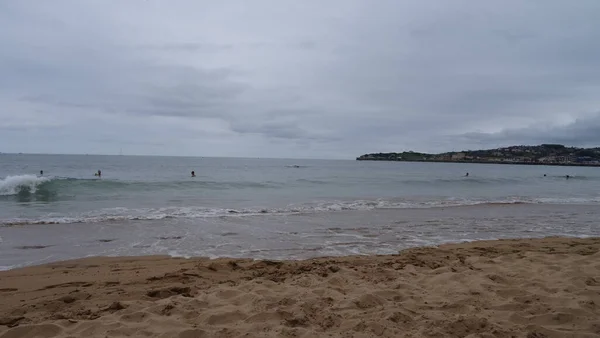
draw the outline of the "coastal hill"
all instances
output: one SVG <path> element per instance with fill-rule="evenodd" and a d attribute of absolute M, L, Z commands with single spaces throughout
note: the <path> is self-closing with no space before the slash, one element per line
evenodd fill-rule
<path fill-rule="evenodd" d="M 398 161 L 421 162 L 448 162 L 471 163 L 490 163 L 556 165 L 571 165 L 600 166 L 600 147 L 594 148 L 586 148 L 568 147 L 558 144 L 544 144 L 536 146 L 525 146 L 525 145 L 483 150 L 451 152 L 436 154 L 422 153 L 410 151 L 398 153 L 375 153 L 362 155 L 356 159 L 360 161 Z"/>

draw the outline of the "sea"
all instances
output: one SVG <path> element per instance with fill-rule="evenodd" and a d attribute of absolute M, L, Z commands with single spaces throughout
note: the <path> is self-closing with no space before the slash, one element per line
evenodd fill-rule
<path fill-rule="evenodd" d="M 301 259 L 323 256 L 394 254 L 409 247 L 435 245 L 444 243 L 507 238 L 562 236 L 590 237 L 600 235 L 600 168 L 444 163 L 380 162 L 345 160 L 301 160 L 293 159 L 50 155 L 0 154 L 0 270 L 91 256 L 168 255 L 180 257 L 231 257 L 263 259 Z M 93 175 L 99 170 L 103 171 L 101 178 Z"/>

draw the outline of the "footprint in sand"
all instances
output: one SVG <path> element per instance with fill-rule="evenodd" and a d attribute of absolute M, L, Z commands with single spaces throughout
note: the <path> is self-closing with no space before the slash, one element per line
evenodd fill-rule
<path fill-rule="evenodd" d="M 209 336 L 205 331 L 198 329 L 189 329 L 191 330 L 186 330 L 179 333 L 178 338 L 200 338 L 209 337 Z"/>
<path fill-rule="evenodd" d="M 30 325 L 13 328 L 3 334 L 0 338 L 22 338 L 26 337 L 47 338 L 55 337 L 59 335 L 63 330 L 59 326 L 52 324 L 41 324 L 39 325 Z"/>

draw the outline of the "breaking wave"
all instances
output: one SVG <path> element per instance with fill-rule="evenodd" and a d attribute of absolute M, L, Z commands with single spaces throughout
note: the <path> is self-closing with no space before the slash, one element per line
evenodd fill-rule
<path fill-rule="evenodd" d="M 38 190 L 39 186 L 50 181 L 52 179 L 45 177 L 41 177 L 33 175 L 20 175 L 16 176 L 8 176 L 5 178 L 0 180 L 0 196 L 6 196 L 23 194 L 30 193 L 34 193 Z"/>
<path fill-rule="evenodd" d="M 408 209 L 431 208 L 477 206 L 482 206 L 526 204 L 593 204 L 600 203 L 600 198 L 589 199 L 575 198 L 562 199 L 546 198 L 508 198 L 496 200 L 479 200 L 457 199 L 415 201 L 405 200 L 372 200 L 338 201 L 317 202 L 298 205 L 289 205 L 284 208 L 256 208 L 234 209 L 219 208 L 187 207 L 137 208 L 139 209 L 119 208 L 102 209 L 90 212 L 64 216 L 53 215 L 36 219 L 17 218 L 0 220 L 0 226 L 14 226 L 38 224 L 91 223 L 135 221 L 144 221 L 174 219 L 221 218 L 259 216 L 286 216 L 313 213 L 349 211 L 363 211 L 381 209 Z"/>
<path fill-rule="evenodd" d="M 69 196 L 76 196 L 79 194 L 93 194 L 102 193 L 110 191 L 158 191 L 166 189 L 185 189 L 196 188 L 210 190 L 245 189 L 273 189 L 282 187 L 281 183 L 275 182 L 245 182 L 241 181 L 225 182 L 191 180 L 160 182 L 123 181 L 103 179 L 85 179 L 62 177 L 42 177 L 34 175 L 20 175 L 16 176 L 8 176 L 4 179 L 0 179 L 0 196 L 19 196 L 30 195 L 40 197 L 54 196 L 60 193 L 64 193 Z"/>

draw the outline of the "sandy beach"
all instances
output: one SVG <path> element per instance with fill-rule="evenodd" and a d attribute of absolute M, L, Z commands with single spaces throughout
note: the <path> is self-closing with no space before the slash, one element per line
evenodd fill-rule
<path fill-rule="evenodd" d="M 0 338 L 67 337 L 385 337 L 600 337 L 600 239 L 545 238 L 475 242 L 405 250 L 396 255 L 325 258 L 301 261 L 264 261 L 220 259 L 180 259 L 161 256 L 108 258 L 104 257 L 82 259 L 0 272 Z"/>

